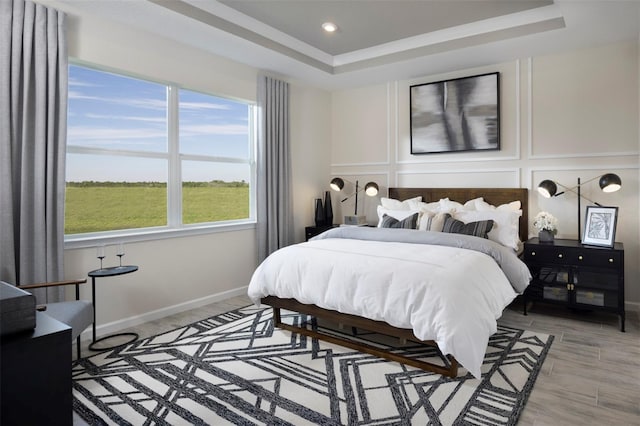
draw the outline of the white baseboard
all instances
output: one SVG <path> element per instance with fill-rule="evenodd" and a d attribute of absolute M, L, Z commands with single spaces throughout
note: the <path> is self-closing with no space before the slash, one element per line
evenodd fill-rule
<path fill-rule="evenodd" d="M 625 302 L 625 311 L 640 312 L 640 303 L 636 302 L 627 302 L 629 301 Z"/>
<path fill-rule="evenodd" d="M 115 333 L 127 328 L 132 327 L 178 313 L 201 307 L 213 303 L 222 301 L 230 298 L 247 294 L 248 285 L 238 288 L 181 303 L 127 318 L 96 326 L 96 333 L 97 337 Z M 81 341 L 92 340 L 92 328 L 88 327 L 81 335 Z"/>
<path fill-rule="evenodd" d="M 132 327 L 178 313 L 201 307 L 213 303 L 222 301 L 230 298 L 247 294 L 248 285 L 234 289 L 185 302 L 163 308 L 120 320 L 101 325 L 96 326 L 96 333 L 98 337 L 109 334 L 115 333 L 127 328 Z M 625 304 L 625 310 L 631 312 L 640 312 L 640 303 L 627 301 Z M 83 341 L 92 339 L 92 330 L 90 326 L 82 333 L 81 338 Z"/>

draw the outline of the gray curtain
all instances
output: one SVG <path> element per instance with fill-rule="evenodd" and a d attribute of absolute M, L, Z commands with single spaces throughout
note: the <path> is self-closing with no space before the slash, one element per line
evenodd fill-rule
<path fill-rule="evenodd" d="M 291 167 L 291 161 L 289 145 L 289 87 L 288 83 L 264 76 L 258 76 L 258 118 L 257 207 L 258 258 L 260 262 L 274 251 L 292 243 L 293 229 Z"/>
<path fill-rule="evenodd" d="M 67 108 L 68 68 L 64 13 L 25 0 L 1 0 L 0 8 L 0 279 L 15 284 L 23 284 L 58 280 L 63 278 L 65 159 Z M 60 296 L 57 290 L 47 295 L 44 291 L 35 294 L 38 303 L 54 301 Z"/>

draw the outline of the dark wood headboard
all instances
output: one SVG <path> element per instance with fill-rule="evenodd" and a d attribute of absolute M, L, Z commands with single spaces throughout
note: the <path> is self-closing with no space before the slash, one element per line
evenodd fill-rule
<path fill-rule="evenodd" d="M 528 227 L 529 223 L 528 214 L 528 188 L 389 188 L 389 197 L 401 200 L 421 196 L 424 202 L 433 202 L 443 198 L 448 198 L 453 201 L 464 203 L 469 200 L 481 197 L 488 203 L 496 206 L 518 200 L 521 202 L 522 210 L 522 215 L 520 219 L 519 233 L 521 241 L 526 241 L 528 238 Z"/>

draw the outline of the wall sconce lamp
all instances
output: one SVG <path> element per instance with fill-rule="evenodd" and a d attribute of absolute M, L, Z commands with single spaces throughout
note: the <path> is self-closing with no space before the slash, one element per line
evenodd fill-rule
<path fill-rule="evenodd" d="M 618 191 L 621 187 L 621 180 L 618 175 L 611 173 L 606 173 L 606 174 L 594 177 L 582 183 L 580 178 L 577 179 L 577 185 L 571 188 L 550 180 L 543 180 L 538 186 L 537 190 L 543 197 L 548 198 L 560 196 L 566 192 L 572 192 L 578 195 L 578 239 L 580 239 L 581 227 L 581 208 L 580 203 L 582 198 L 598 206 L 602 207 L 602 205 L 586 197 L 581 194 L 581 186 L 594 180 L 599 179 L 599 186 L 603 192 L 608 193 Z M 564 190 L 558 193 L 558 186 L 562 187 Z"/>
<path fill-rule="evenodd" d="M 366 223 L 366 217 L 362 215 L 358 216 L 358 193 L 363 190 L 369 196 L 376 196 L 379 191 L 378 185 L 374 182 L 369 182 L 361 189 L 357 180 L 355 181 L 355 191 L 351 194 L 341 200 L 341 203 L 344 202 L 355 195 L 355 207 L 353 216 L 345 216 L 345 224 L 360 225 Z M 331 180 L 330 185 L 332 190 L 339 192 L 345 187 L 345 180 L 341 178 L 337 177 Z"/>

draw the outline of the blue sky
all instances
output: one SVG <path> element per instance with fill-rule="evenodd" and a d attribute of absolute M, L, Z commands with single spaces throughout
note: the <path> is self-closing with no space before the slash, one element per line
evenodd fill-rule
<path fill-rule="evenodd" d="M 167 94 L 165 85 L 154 83 L 95 70 L 72 64 L 69 68 L 69 105 L 67 145 L 99 149 L 167 153 Z M 247 141 L 248 105 L 242 103 L 181 89 L 179 93 L 179 133 L 181 153 L 220 156 L 244 159 L 249 158 L 249 145 Z M 67 158 L 67 181 L 93 180 L 98 181 L 167 181 L 167 160 L 104 155 L 70 154 Z M 209 181 L 214 179 L 227 180 L 249 180 L 249 166 L 245 164 L 226 164 L 188 161 L 183 163 L 183 180 Z"/>

